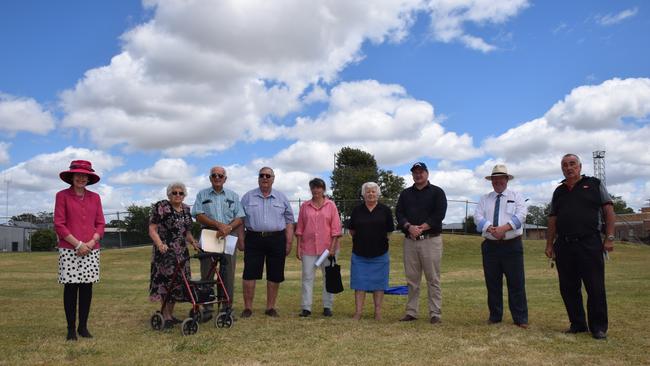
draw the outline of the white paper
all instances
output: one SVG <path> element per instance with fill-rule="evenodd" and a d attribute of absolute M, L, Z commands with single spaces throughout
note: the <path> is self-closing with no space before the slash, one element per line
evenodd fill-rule
<path fill-rule="evenodd" d="M 199 241 L 201 249 L 206 252 L 217 253 L 224 253 L 226 241 L 223 237 L 216 238 L 217 231 L 209 229 L 202 229 L 200 239 Z"/>
<path fill-rule="evenodd" d="M 325 249 L 323 253 L 321 255 L 317 260 L 315 263 L 316 268 L 317 267 L 320 266 L 323 262 L 329 255 L 329 250 L 327 249 Z"/>
<path fill-rule="evenodd" d="M 225 239 L 225 253 L 231 255 L 235 253 L 237 241 L 238 239 L 237 237 L 232 235 L 228 235 Z"/>

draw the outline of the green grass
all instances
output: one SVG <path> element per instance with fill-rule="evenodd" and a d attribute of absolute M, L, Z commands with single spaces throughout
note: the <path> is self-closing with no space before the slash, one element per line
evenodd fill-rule
<path fill-rule="evenodd" d="M 650 364 L 650 247 L 618 243 L 606 268 L 610 326 L 608 341 L 595 341 L 588 334 L 568 335 L 561 333 L 569 325 L 558 289 L 557 275 L 543 255 L 543 241 L 527 241 L 525 257 L 530 329 L 522 330 L 512 324 L 507 310 L 502 324 L 487 326 L 486 294 L 480 258 L 480 238 L 448 235 L 444 239 L 442 286 L 443 292 L 443 324 L 433 327 L 423 318 L 417 322 L 401 323 L 396 321 L 403 315 L 405 300 L 404 296 L 385 296 L 383 321 L 372 320 L 372 297 L 367 295 L 365 316 L 359 323 L 350 319 L 353 312 L 353 292 L 349 290 L 350 238 L 344 238 L 341 259 L 346 290 L 335 298 L 334 317 L 328 320 L 320 316 L 320 283 L 315 290 L 314 315 L 307 319 L 300 318 L 300 267 L 292 252 L 287 262 L 286 281 L 281 285 L 278 306 L 281 318 L 271 319 L 262 314 L 265 302 L 265 282 L 258 282 L 253 318 L 237 320 L 231 329 L 217 329 L 212 322 L 202 324 L 196 336 L 182 337 L 177 328 L 169 332 L 153 332 L 149 326 L 149 317 L 159 306 L 148 301 L 148 286 L 150 247 L 102 251 L 101 280 L 95 287 L 89 327 L 95 338 L 76 342 L 65 342 L 65 320 L 62 303 L 62 286 L 56 283 L 57 253 L 4 253 L 0 258 L 0 364 L 79 364 L 159 365 L 184 364 L 227 364 L 240 365 L 273 364 L 350 364 L 539 365 L 637 365 Z M 394 235 L 391 239 L 391 285 L 404 284 L 401 238 Z M 237 280 L 236 309 L 241 312 L 241 285 Z M 176 313 L 185 316 L 189 308 L 187 304 L 178 304 Z M 426 301 L 423 292 L 420 307 L 422 314 L 426 314 Z M 243 268 L 240 256 L 237 270 L 239 279 Z M 193 262 L 194 273 L 198 273 L 198 262 Z"/>

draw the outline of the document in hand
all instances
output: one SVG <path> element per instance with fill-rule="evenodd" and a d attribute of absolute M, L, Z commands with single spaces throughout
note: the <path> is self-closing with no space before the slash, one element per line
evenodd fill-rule
<path fill-rule="evenodd" d="M 217 231 L 209 229 L 202 229 L 200 239 L 200 246 L 202 250 L 206 252 L 219 253 L 224 253 L 225 248 L 226 240 L 222 237 L 217 238 Z"/>

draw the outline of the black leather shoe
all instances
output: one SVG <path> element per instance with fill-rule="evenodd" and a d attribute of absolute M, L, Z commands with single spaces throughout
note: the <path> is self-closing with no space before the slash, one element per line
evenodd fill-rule
<path fill-rule="evenodd" d="M 607 337 L 607 336 L 606 332 L 602 331 L 597 331 L 592 333 L 592 337 L 595 339 L 601 340 L 605 340 Z"/>
<path fill-rule="evenodd" d="M 279 317 L 279 315 L 277 311 L 273 308 L 272 308 L 265 310 L 264 314 L 270 317 Z"/>
<path fill-rule="evenodd" d="M 587 332 L 587 328 L 585 327 L 572 326 L 563 332 L 566 334 L 574 334 Z"/>
<path fill-rule="evenodd" d="M 85 338 L 93 338 L 93 337 L 90 332 L 89 332 L 87 328 L 83 329 L 78 329 L 78 335 Z"/>
<path fill-rule="evenodd" d="M 68 341 L 76 341 L 77 339 L 77 335 L 75 331 L 73 330 L 68 330 L 67 336 L 66 339 Z"/>
<path fill-rule="evenodd" d="M 243 318 L 248 318 L 252 316 L 252 310 L 250 309 L 244 309 L 241 314 L 240 317 Z"/>
<path fill-rule="evenodd" d="M 399 320 L 401 322 L 405 322 L 417 320 L 417 318 L 412 316 L 408 314 Z"/>
<path fill-rule="evenodd" d="M 496 320 L 488 319 L 487 322 L 488 325 L 496 324 L 501 323 L 501 320 Z"/>
<path fill-rule="evenodd" d="M 299 317 L 309 317 L 311 315 L 311 311 L 304 309 L 303 309 L 299 315 Z"/>
<path fill-rule="evenodd" d="M 332 310 L 329 308 L 324 308 L 323 311 L 323 316 L 328 317 L 332 317 L 333 315 Z"/>

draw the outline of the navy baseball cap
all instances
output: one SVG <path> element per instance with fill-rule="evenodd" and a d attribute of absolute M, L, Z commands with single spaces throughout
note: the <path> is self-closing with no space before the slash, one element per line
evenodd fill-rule
<path fill-rule="evenodd" d="M 412 172 L 417 169 L 422 169 L 428 172 L 428 169 L 425 163 L 423 162 L 417 162 L 411 167 L 410 171 Z"/>

